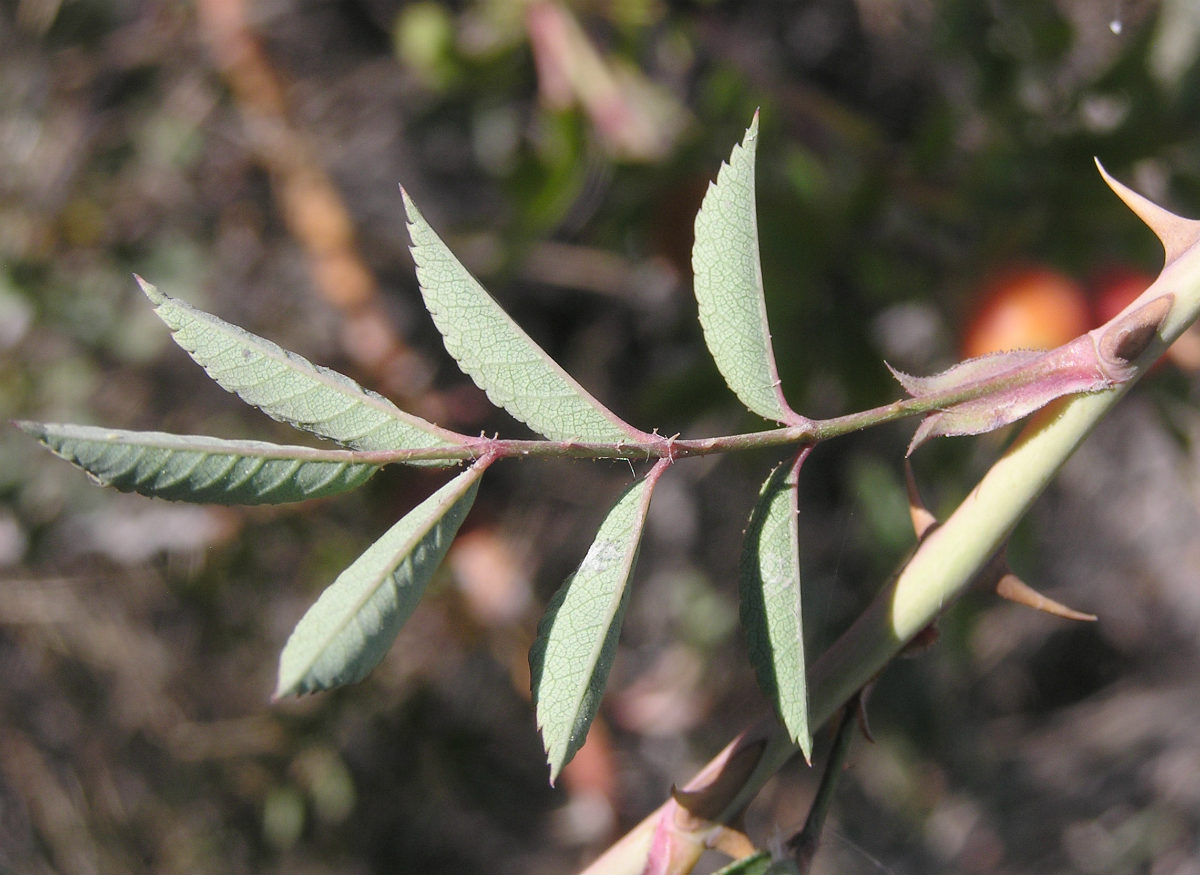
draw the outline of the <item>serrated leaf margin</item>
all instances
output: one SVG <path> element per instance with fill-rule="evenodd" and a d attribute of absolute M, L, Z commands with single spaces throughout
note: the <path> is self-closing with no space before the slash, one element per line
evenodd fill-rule
<path fill-rule="evenodd" d="M 601 442 L 644 441 L 647 436 L 602 405 L 526 334 L 469 272 L 434 231 L 406 191 L 401 188 L 420 289 L 427 308 L 443 338 L 444 345 L 464 373 L 471 377 L 493 402 L 537 432 L 551 439 Z"/>
<path fill-rule="evenodd" d="M 550 767 L 552 783 L 583 744 L 600 703 L 615 653 L 628 596 L 628 582 L 636 565 L 640 541 L 656 479 L 670 462 L 662 460 L 645 477 L 630 485 L 608 512 L 579 568 L 557 591 L 540 622 L 537 637 L 530 651 L 531 684 L 537 719 Z"/>
<path fill-rule="evenodd" d="M 463 445 L 469 439 L 402 410 L 387 399 L 333 369 L 316 365 L 298 354 L 165 293 L 139 277 L 134 276 L 161 320 L 168 326 L 176 343 L 195 360 L 218 385 L 275 419 L 351 448 L 369 451 L 382 451 Z M 423 460 L 410 463 L 420 465 L 455 464 L 454 460 L 446 462 Z"/>
<path fill-rule="evenodd" d="M 799 469 L 811 448 L 805 447 L 793 462 L 780 464 L 765 481 L 748 523 L 739 564 L 740 614 L 749 656 L 761 689 L 768 696 L 792 738 L 807 759 L 811 759 L 812 741 L 809 717 L 800 578 L 797 491 Z"/>
<path fill-rule="evenodd" d="M 480 479 L 490 460 L 476 462 L 408 513 L 336 578 L 299 621 L 281 653 L 275 698 L 325 690 L 362 680 L 381 660 L 418 603 L 472 505 Z"/>
<path fill-rule="evenodd" d="M 741 144 L 735 146 L 728 161 L 722 164 L 715 182 L 710 183 L 696 219 L 693 252 L 694 291 L 705 342 L 728 386 L 749 410 L 772 421 L 794 424 L 803 420 L 789 406 L 783 394 L 768 324 L 759 252 L 755 184 L 755 160 L 759 117 L 757 111 Z"/>
<path fill-rule="evenodd" d="M 100 484 L 124 491 L 169 500 L 231 505 L 278 504 L 342 494 L 365 483 L 381 466 L 359 460 L 352 451 L 317 449 L 247 440 L 230 440 L 206 436 L 123 430 L 71 424 L 19 421 L 14 424 L 59 456 L 85 472 Z"/>

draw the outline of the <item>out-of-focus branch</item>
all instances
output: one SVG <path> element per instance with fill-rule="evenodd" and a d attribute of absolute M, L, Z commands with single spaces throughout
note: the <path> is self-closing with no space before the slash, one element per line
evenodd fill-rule
<path fill-rule="evenodd" d="M 540 93 L 544 105 L 559 109 L 577 104 L 584 109 L 609 153 L 622 160 L 651 161 L 660 159 L 671 149 L 675 139 L 688 120 L 686 111 L 671 95 L 651 82 L 640 72 L 600 53 L 568 9 L 558 2 L 535 0 L 526 7 L 526 29 L 537 70 Z"/>
<path fill-rule="evenodd" d="M 246 0 L 198 0 L 196 6 L 199 26 L 217 68 L 226 81 L 244 120 L 247 134 L 260 162 L 269 173 L 282 218 L 308 257 L 315 286 L 322 298 L 343 315 L 342 349 L 359 371 L 404 407 L 429 419 L 445 419 L 444 403 L 428 390 L 428 375 L 433 371 L 394 331 L 381 303 L 377 282 L 360 254 L 352 218 L 328 173 L 315 158 L 305 136 L 290 121 L 284 86 L 250 25 Z"/>

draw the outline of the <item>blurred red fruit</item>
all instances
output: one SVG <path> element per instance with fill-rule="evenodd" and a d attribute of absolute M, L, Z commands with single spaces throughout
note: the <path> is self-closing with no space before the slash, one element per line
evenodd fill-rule
<path fill-rule="evenodd" d="M 1094 326 L 1102 325 L 1112 319 L 1149 287 L 1156 277 L 1146 272 L 1123 266 L 1114 266 L 1106 269 L 1097 275 L 1091 284 L 1095 315 Z M 1165 357 L 1182 370 L 1192 372 L 1200 371 L 1200 329 L 1194 324 L 1167 350 Z"/>
<path fill-rule="evenodd" d="M 965 359 L 1010 349 L 1052 349 L 1073 339 L 1091 328 L 1091 314 L 1082 288 L 1073 279 L 1055 270 L 1040 266 L 1026 266 L 1008 270 L 996 276 L 985 288 L 969 320 L 963 338 L 962 353 Z"/>
<path fill-rule="evenodd" d="M 1124 266 L 1116 266 L 1105 269 L 1090 283 L 1095 314 L 1094 327 L 1108 322 L 1141 294 L 1154 281 L 1155 277 L 1145 272 Z"/>

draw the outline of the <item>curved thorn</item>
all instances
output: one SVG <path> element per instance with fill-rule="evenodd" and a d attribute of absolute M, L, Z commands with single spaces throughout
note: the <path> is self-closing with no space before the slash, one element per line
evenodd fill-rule
<path fill-rule="evenodd" d="M 1166 263 L 1171 263 L 1192 245 L 1200 232 L 1200 221 L 1183 218 L 1165 209 L 1112 177 L 1096 157 L 1095 163 L 1106 184 L 1156 235 L 1164 246 Z"/>
<path fill-rule="evenodd" d="M 719 826 L 706 839 L 706 844 L 709 848 L 717 850 L 735 860 L 740 860 L 756 853 L 757 849 L 753 842 L 743 830 L 727 826 Z"/>
<path fill-rule="evenodd" d="M 1077 611 L 1039 593 L 1015 575 L 1010 572 L 1002 576 L 996 586 L 997 593 L 1004 598 L 1049 614 L 1078 621 L 1094 621 L 1098 619 L 1096 615 Z"/>
<path fill-rule="evenodd" d="M 905 463 L 905 477 L 910 516 L 915 534 L 919 541 L 938 522 L 935 516 L 927 509 L 922 500 L 916 485 L 911 465 L 906 458 Z"/>
<path fill-rule="evenodd" d="M 847 708 L 853 707 L 858 728 L 864 739 L 871 744 L 875 744 L 875 738 L 870 727 L 867 708 L 867 700 L 873 688 L 873 682 L 860 690 L 852 702 L 847 704 Z"/>

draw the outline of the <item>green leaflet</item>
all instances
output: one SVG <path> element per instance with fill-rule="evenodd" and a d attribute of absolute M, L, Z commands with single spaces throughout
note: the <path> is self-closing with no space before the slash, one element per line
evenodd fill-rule
<path fill-rule="evenodd" d="M 550 357 L 501 309 L 430 227 L 409 196 L 403 193 L 419 283 L 427 308 L 444 339 L 445 347 L 461 368 L 481 387 L 492 401 L 541 434 L 551 439 L 608 442 L 646 439 L 644 434 L 615 415 L 588 393 Z"/>
<path fill-rule="evenodd" d="M 598 708 L 614 657 L 627 599 L 627 584 L 636 562 L 640 539 L 653 487 L 663 467 L 661 462 L 647 477 L 631 485 L 607 515 L 580 566 L 554 596 L 539 624 L 537 638 L 530 652 L 533 700 L 551 771 L 551 784 L 582 745 Z"/>
<path fill-rule="evenodd" d="M 729 162 L 722 165 L 715 183 L 710 184 L 695 223 L 695 240 L 693 250 L 694 289 L 706 344 L 727 384 L 750 410 L 770 420 L 795 423 L 798 418 L 784 399 L 773 353 L 764 300 L 757 228 L 754 169 L 758 121 L 757 112 L 742 144 L 734 147 Z"/>
<path fill-rule="evenodd" d="M 382 451 L 462 444 L 463 437 L 398 409 L 391 401 L 358 385 L 355 381 L 333 370 L 316 365 L 274 343 L 169 296 L 139 278 L 139 283 L 154 307 L 156 313 L 171 330 L 175 341 L 222 387 L 276 419 L 355 449 Z M 439 462 L 424 462 L 415 464 L 447 464 Z"/>
<path fill-rule="evenodd" d="M 747 649 L 760 686 L 774 704 L 790 735 L 807 759 L 811 759 L 812 741 L 809 719 L 800 586 L 796 486 L 800 467 L 808 452 L 807 447 L 792 465 L 783 464 L 777 467 L 765 482 L 748 524 L 740 564 L 740 614 L 747 641 Z"/>
<path fill-rule="evenodd" d="M 277 504 L 339 494 L 363 484 L 380 466 L 356 461 L 348 451 L 329 451 L 252 441 L 233 441 L 204 436 L 183 436 L 152 432 L 135 432 L 78 425 L 17 422 L 18 426 L 56 454 L 81 468 L 104 485 L 164 499 L 221 504 Z"/>
<path fill-rule="evenodd" d="M 335 579 L 299 621 L 281 653 L 276 697 L 325 690 L 360 680 L 379 663 L 419 601 L 472 504 L 486 463 L 476 463 L 408 513 Z"/>
<path fill-rule="evenodd" d="M 761 850 L 742 858 L 734 861 L 716 871 L 713 875 L 785 875 L 786 872 L 800 874 L 793 861 L 789 857 L 774 861 L 770 850 Z"/>

